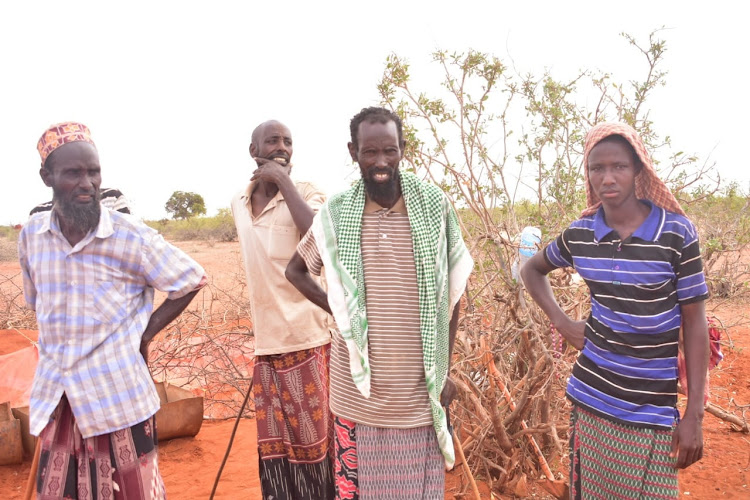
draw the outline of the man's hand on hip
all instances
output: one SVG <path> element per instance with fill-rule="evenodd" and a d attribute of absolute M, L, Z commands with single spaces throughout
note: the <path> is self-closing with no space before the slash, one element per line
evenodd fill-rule
<path fill-rule="evenodd" d="M 553 325 L 566 340 L 569 343 L 578 350 L 582 350 L 584 346 L 585 330 L 586 324 L 586 320 L 575 321 L 566 316 L 565 319 L 558 324 Z"/>

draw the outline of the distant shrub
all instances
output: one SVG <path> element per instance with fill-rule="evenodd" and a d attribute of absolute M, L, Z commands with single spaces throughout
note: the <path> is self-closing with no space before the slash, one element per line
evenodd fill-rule
<path fill-rule="evenodd" d="M 5 262 L 18 260 L 17 243 L 8 240 L 3 238 L 0 241 L 0 261 Z"/>
<path fill-rule="evenodd" d="M 747 254 L 750 250 L 750 193 L 744 192 L 736 182 L 732 182 L 719 192 L 708 195 L 691 203 L 687 208 L 688 215 L 696 226 L 700 236 L 706 277 L 712 296 L 726 298 L 737 297 L 750 292 L 750 265 L 747 261 Z"/>
<path fill-rule="evenodd" d="M 188 219 L 197 216 L 205 215 L 206 211 L 204 198 L 199 194 L 191 192 L 175 191 L 165 205 L 165 210 L 171 214 L 174 219 Z"/>
<path fill-rule="evenodd" d="M 17 245 L 19 229 L 12 226 L 0 226 L 0 261 L 6 262 L 9 261 L 14 261 L 18 260 Z"/>
<path fill-rule="evenodd" d="M 222 207 L 214 217 L 194 217 L 187 219 L 168 220 L 164 219 L 157 221 L 144 221 L 151 227 L 157 230 L 168 239 L 176 241 L 198 240 L 203 241 L 217 241 L 224 242 L 235 241 L 237 237 L 236 229 L 230 209 Z"/>
<path fill-rule="evenodd" d="M 15 242 L 18 240 L 18 233 L 20 232 L 20 228 L 17 228 L 13 226 L 7 225 L 9 226 L 0 226 L 0 238 Z"/>

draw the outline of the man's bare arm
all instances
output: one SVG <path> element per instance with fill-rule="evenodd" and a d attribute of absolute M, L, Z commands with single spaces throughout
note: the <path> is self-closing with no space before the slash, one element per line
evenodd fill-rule
<path fill-rule="evenodd" d="M 460 302 L 460 298 L 454 308 L 449 324 L 449 355 L 452 356 L 453 351 L 457 332 L 459 316 Z M 449 367 L 450 365 L 450 359 L 449 357 Z"/>
<path fill-rule="evenodd" d="M 306 234 L 312 223 L 313 218 L 315 214 L 313 210 L 302 197 L 296 188 L 286 168 L 271 160 L 263 158 L 254 158 L 259 167 L 253 174 L 252 180 L 261 179 L 265 182 L 269 182 L 275 184 L 283 196 L 296 227 L 302 235 Z"/>
<path fill-rule="evenodd" d="M 703 455 L 703 447 L 702 424 L 704 413 L 704 402 L 705 380 L 708 367 L 709 349 L 709 339 L 705 311 L 705 301 L 701 301 L 681 306 L 685 359 L 687 372 L 688 392 L 688 402 L 683 416 L 673 434 L 672 447 L 672 456 L 677 456 L 676 468 L 686 468 L 701 459 Z"/>
<path fill-rule="evenodd" d="M 195 296 L 199 289 L 195 289 L 184 296 L 175 300 L 166 299 L 152 314 L 142 336 L 140 350 L 147 364 L 148 362 L 148 345 L 157 333 L 167 326 L 172 321 L 186 308 Z"/>
<path fill-rule="evenodd" d="M 460 300 L 455 305 L 451 319 L 449 323 L 449 343 L 448 376 L 440 396 L 441 405 L 448 407 L 457 393 L 456 387 L 450 376 L 450 369 L 452 362 L 452 358 L 459 318 Z"/>
<path fill-rule="evenodd" d="M 325 310 L 327 313 L 332 314 L 328 301 L 326 293 L 311 276 L 304 260 L 298 252 L 295 252 L 288 265 L 285 272 L 285 276 L 292 285 L 299 290 L 302 295 L 319 307 Z"/>
<path fill-rule="evenodd" d="M 579 350 L 583 348 L 584 342 L 585 321 L 573 321 L 560 307 L 555 298 L 547 277 L 548 273 L 554 270 L 544 258 L 543 252 L 537 252 L 521 269 L 520 273 L 527 291 L 546 314 L 554 326 L 566 339 L 572 345 Z"/>

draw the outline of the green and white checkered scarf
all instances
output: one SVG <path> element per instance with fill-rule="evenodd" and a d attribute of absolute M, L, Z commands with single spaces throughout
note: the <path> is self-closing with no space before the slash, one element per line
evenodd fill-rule
<path fill-rule="evenodd" d="M 440 403 L 440 395 L 448 374 L 449 360 L 449 324 L 454 306 L 460 298 L 473 267 L 473 261 L 464 243 L 456 214 L 447 198 L 437 186 L 420 181 L 414 174 L 401 171 L 401 186 L 410 222 L 419 295 L 420 323 L 426 381 L 436 433 L 447 467 L 452 468 L 455 459 L 452 440 L 448 430 L 445 412 Z M 368 329 L 363 262 L 360 245 L 365 196 L 364 182 L 360 179 L 348 190 L 330 198 L 315 217 L 312 228 L 323 263 L 327 270 L 328 301 L 350 354 L 350 369 L 354 383 L 365 397 L 369 399 L 371 375 L 368 352 Z"/>

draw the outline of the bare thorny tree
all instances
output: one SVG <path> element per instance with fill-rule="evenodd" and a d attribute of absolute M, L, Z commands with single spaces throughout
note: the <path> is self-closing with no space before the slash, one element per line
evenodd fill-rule
<path fill-rule="evenodd" d="M 547 242 L 579 215 L 585 203 L 581 165 L 585 133 L 593 124 L 603 121 L 626 121 L 638 131 L 655 158 L 660 175 L 685 206 L 715 195 L 720 181 L 712 162 L 699 162 L 698 156 L 671 151 L 671 139 L 658 136 L 645 103 L 654 90 L 665 85 L 666 72 L 662 70 L 666 45 L 654 31 L 644 46 L 627 34 L 621 35 L 645 60 L 645 80 L 616 83 L 610 74 L 583 69 L 570 81 L 556 81 L 548 71 L 541 76 L 515 74 L 495 56 L 471 50 L 464 53 L 434 52 L 433 59 L 442 74 L 442 90 L 434 97 L 414 89 L 408 62 L 394 54 L 388 57 L 378 89 L 383 103 L 403 117 L 406 143 L 405 167 L 441 186 L 459 212 L 463 231 L 477 264 L 464 300 L 466 305 L 452 371 L 460 392 L 455 408 L 458 438 L 472 473 L 483 477 L 493 489 L 513 491 L 519 481 L 544 473 L 548 479 L 563 454 L 568 412 L 563 396 L 565 380 L 576 354 L 556 335 L 542 311 L 525 300 L 522 287 L 510 271 L 518 253 L 518 243 L 514 237 L 525 224 L 541 227 Z M 588 293 L 569 271 L 558 270 L 549 277 L 561 306 L 576 319 L 586 318 L 589 310 Z M 742 242 L 736 238 L 722 250 L 739 250 Z"/>

